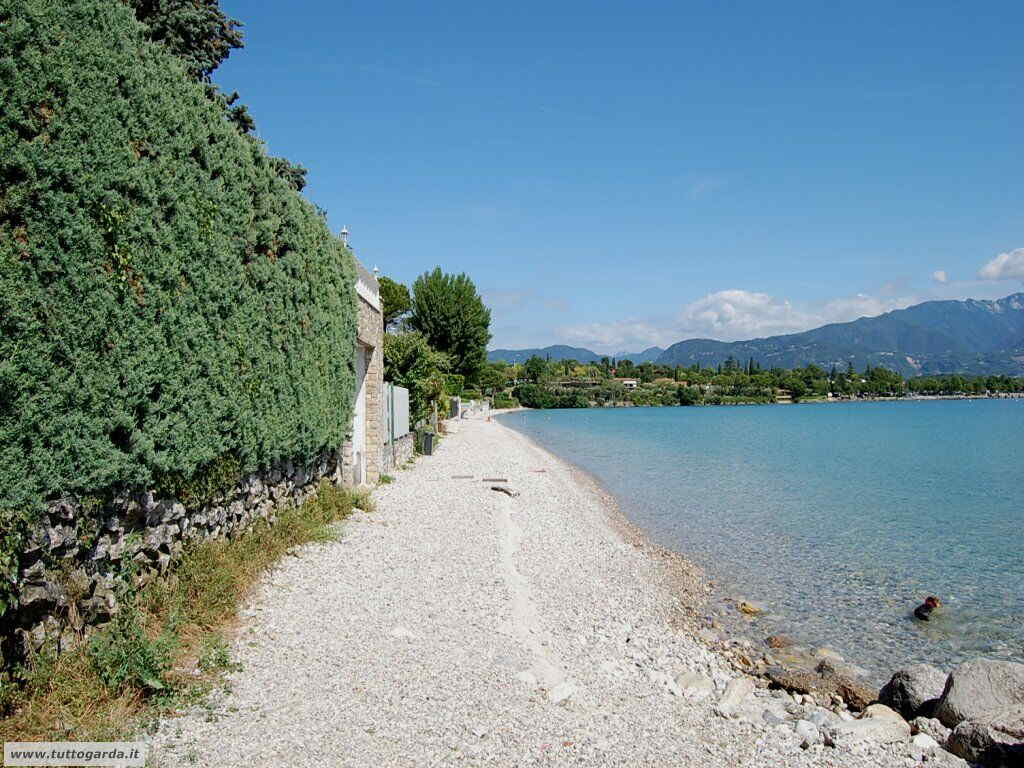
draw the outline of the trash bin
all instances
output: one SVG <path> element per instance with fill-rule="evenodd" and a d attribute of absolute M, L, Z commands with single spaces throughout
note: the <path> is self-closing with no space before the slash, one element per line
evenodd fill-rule
<path fill-rule="evenodd" d="M 429 431 L 424 431 L 422 434 L 423 455 L 432 455 L 433 447 L 434 433 Z"/>

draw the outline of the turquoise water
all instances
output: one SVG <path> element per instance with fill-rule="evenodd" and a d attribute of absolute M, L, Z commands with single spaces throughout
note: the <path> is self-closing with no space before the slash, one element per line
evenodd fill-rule
<path fill-rule="evenodd" d="M 701 564 L 730 593 L 765 603 L 770 612 L 751 629 L 761 635 L 782 629 L 808 645 L 830 645 L 880 679 L 905 662 L 927 661 L 946 668 L 965 658 L 980 655 L 1024 661 L 1024 449 L 1024 401 L 992 400 L 830 404 L 744 407 L 600 409 L 516 412 L 500 417 L 503 422 L 596 476 L 618 499 L 623 511 L 655 540 Z M 910 612 L 928 594 L 940 595 L 945 609 L 927 625 L 913 620 Z"/>

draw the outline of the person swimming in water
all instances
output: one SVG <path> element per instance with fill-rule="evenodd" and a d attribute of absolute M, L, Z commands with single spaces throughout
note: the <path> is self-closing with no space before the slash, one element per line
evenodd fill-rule
<path fill-rule="evenodd" d="M 918 606 L 914 611 L 914 616 L 921 621 L 930 621 L 930 614 L 938 607 L 942 605 L 938 597 L 934 596 L 928 596 L 922 605 Z"/>

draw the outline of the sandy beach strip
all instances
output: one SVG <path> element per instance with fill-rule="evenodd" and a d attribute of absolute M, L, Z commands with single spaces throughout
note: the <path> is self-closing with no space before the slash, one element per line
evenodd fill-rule
<path fill-rule="evenodd" d="M 848 750 L 802 743 L 793 723 L 818 711 L 736 672 L 696 636 L 706 590 L 699 570 L 677 555 L 653 548 L 618 512 L 613 501 L 583 473 L 496 421 L 462 420 L 431 455 L 374 492 L 377 511 L 348 519 L 337 542 L 308 546 L 270 572 L 245 607 L 232 655 L 242 668 L 230 676 L 228 689 L 203 706 L 162 722 L 153 738 L 152 763 L 156 766 L 492 766 L 549 765 L 612 766 L 914 766 L 906 744 L 865 743 Z M 504 485 L 516 496 L 491 490 Z"/>

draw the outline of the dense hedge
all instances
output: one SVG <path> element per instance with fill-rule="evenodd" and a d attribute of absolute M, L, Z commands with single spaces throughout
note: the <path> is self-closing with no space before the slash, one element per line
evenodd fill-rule
<path fill-rule="evenodd" d="M 239 473 L 282 459 L 301 459 L 342 443 L 349 426 L 354 383 L 355 279 L 351 254 L 330 233 L 321 215 L 276 174 L 261 144 L 228 124 L 221 109 L 162 46 L 145 42 L 132 10 L 113 0 L 0 0 L 0 509 L 24 509 L 54 495 L 179 482 L 237 465 Z"/>

